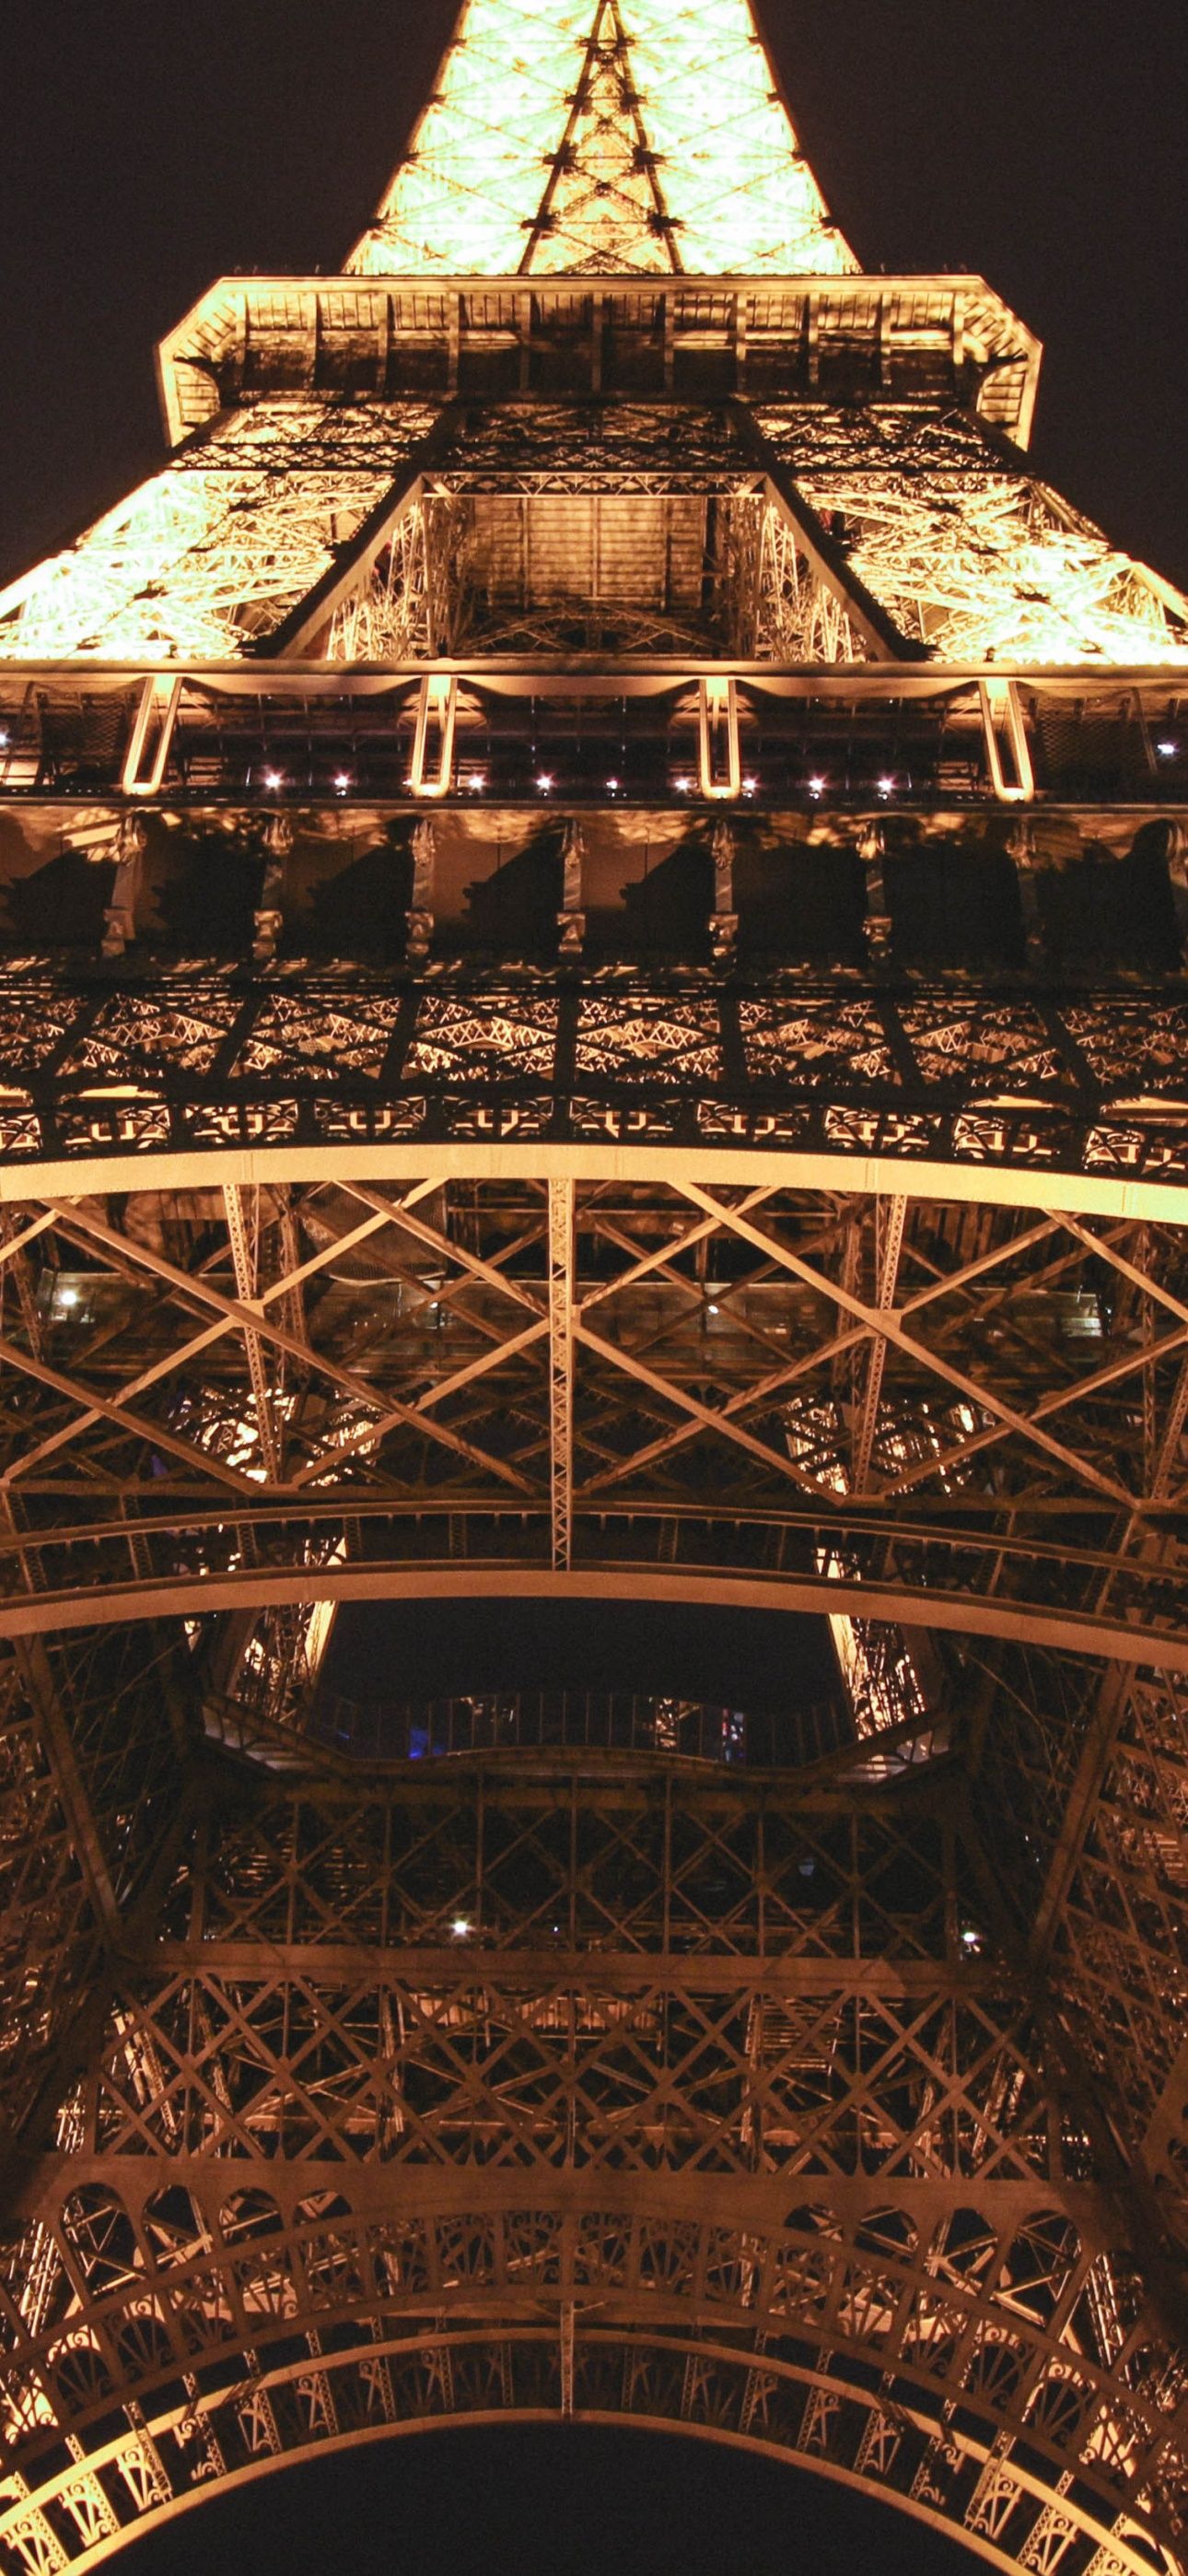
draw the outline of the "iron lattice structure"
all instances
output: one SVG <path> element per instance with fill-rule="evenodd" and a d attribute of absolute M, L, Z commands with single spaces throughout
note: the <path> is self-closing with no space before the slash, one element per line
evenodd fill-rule
<path fill-rule="evenodd" d="M 0 2192 L 0 2570 L 58 2576 L 261 2468 L 452 2418 L 626 2417 L 767 2450 L 867 2486 L 1034 2576 L 1158 2576 L 1183 2564 L 1188 2499 L 1184 1507 L 1188 1462 L 1188 1003 L 1182 960 L 1188 803 L 1188 603 L 1036 480 L 1026 459 L 1039 349 L 981 278 L 865 276 L 825 215 L 742 0 L 658 10 L 643 0 L 470 0 L 409 156 L 342 277 L 221 281 L 160 352 L 171 462 L 149 485 L 0 598 Z M 783 1696 L 591 1680 L 499 1692 L 478 1668 L 419 1696 L 399 1671 L 365 1689 L 340 1641 L 368 1609 L 502 1600 L 739 1614 L 788 1638 Z"/>

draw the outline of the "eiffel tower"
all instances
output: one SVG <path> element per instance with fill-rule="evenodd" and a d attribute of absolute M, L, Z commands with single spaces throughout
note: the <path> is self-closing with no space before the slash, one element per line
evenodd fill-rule
<path fill-rule="evenodd" d="M 221 279 L 159 351 L 170 462 L 72 546 L 0 595 L 0 1791 L 2 2576 L 81 2569 L 260 2471 L 442 2420 L 624 2419 L 757 2449 L 861 2486 L 1032 2576 L 1157 2576 L 1181 2564 L 1188 2503 L 1188 1878 L 1183 1513 L 1188 1467 L 1187 601 L 1034 477 L 1026 456 L 1041 350 L 982 278 L 866 274 L 829 218 L 743 0 L 468 0 L 410 151 L 342 275 Z"/>

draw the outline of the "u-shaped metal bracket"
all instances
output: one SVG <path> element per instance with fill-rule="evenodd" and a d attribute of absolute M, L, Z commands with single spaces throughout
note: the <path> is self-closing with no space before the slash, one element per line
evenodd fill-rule
<path fill-rule="evenodd" d="M 717 801 L 736 800 L 741 796 L 742 785 L 737 686 L 732 676 L 702 678 L 700 685 L 700 745 L 701 793 L 705 799 Z"/>
<path fill-rule="evenodd" d="M 456 677 L 429 672 L 421 682 L 412 764 L 411 783 L 413 794 L 428 800 L 448 796 L 453 782 L 453 763 L 458 687 Z"/>
<path fill-rule="evenodd" d="M 1035 783 L 1026 725 L 1016 683 L 1012 680 L 996 681 L 980 681 L 979 690 L 988 768 L 994 793 L 999 802 L 1031 802 L 1035 795 Z"/>

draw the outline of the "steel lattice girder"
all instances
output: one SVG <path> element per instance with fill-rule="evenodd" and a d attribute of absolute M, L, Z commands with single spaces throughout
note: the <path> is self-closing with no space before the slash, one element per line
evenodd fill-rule
<path fill-rule="evenodd" d="M 626 607 L 648 559 L 671 551 L 662 529 L 666 476 L 647 494 L 630 446 L 651 448 L 652 482 L 666 454 L 695 553 L 711 556 L 710 500 L 734 530 L 721 555 L 756 604 L 741 617 L 757 659 L 826 665 L 874 656 L 1048 665 L 1173 666 L 1188 658 L 1188 602 L 1025 472 L 1016 452 L 941 406 L 884 406 L 859 440 L 842 405 L 735 403 L 717 412 L 716 459 L 692 475 L 699 441 L 678 453 L 690 406 L 633 405 L 616 434 L 613 408 L 594 411 L 597 445 L 585 483 L 570 482 L 570 507 L 617 509 L 624 560 L 616 579 Z M 494 493 L 521 494 L 534 447 L 546 447 L 550 410 L 522 402 L 462 411 L 424 402 L 331 405 L 285 394 L 225 412 L 168 467 L 63 552 L 0 593 L 0 659 L 172 662 L 292 654 L 318 637 L 330 661 L 400 660 L 457 650 L 477 585 L 469 452 L 490 493 L 492 452 L 504 451 Z M 648 632 L 622 650 L 680 650 L 681 618 Z M 494 623 L 489 650 L 531 651 L 536 630 Z M 431 543 L 420 507 L 424 466 L 441 479 Z M 582 604 L 597 605 L 597 583 L 578 580 Z M 566 505 L 536 494 L 537 516 Z M 722 462 L 733 462 L 732 486 L 722 495 Z"/>
<path fill-rule="evenodd" d="M 349 1169 L 353 1152 L 370 1175 L 416 1173 L 418 1155 L 459 1176 L 489 1168 L 594 1179 L 611 1152 L 629 1150 L 642 1178 L 690 1171 L 717 1185 L 789 1182 L 847 1190 L 887 1172 L 889 1188 L 1042 1204 L 1046 1192 L 1102 1217 L 1128 1206 L 1178 1222 L 1187 1164 L 1184 1061 L 1188 1006 L 1174 986 L 992 988 L 799 976 L 737 986 L 689 976 L 625 981 L 351 978 L 349 1007 L 339 977 L 72 976 L 32 968 L 0 979 L 5 1084 L 0 1099 L 0 1167 L 6 1199 L 35 1196 L 39 1169 L 73 1193 L 80 1163 L 103 1164 L 107 1187 L 182 1187 L 240 1148 L 277 1178 Z"/>
<path fill-rule="evenodd" d="M 780 100 L 745 0 L 700 0 L 699 6 L 663 10 L 644 0 L 594 0 L 565 11 L 518 5 L 516 0 L 470 0 L 413 144 L 351 266 L 364 274 L 405 269 L 486 273 L 661 270 L 846 272 L 856 263 L 827 214 Z"/>
<path fill-rule="evenodd" d="M 926 1621 L 943 1630 L 1127 1653 L 1139 1622 L 1153 1660 L 1182 1668 L 1180 1529 L 1188 1410 L 1188 1288 L 1178 1210 L 1073 1192 L 1005 1191 L 999 1204 L 896 1182 L 888 1196 L 786 1186 L 766 1164 L 746 1180 L 633 1159 L 605 1178 L 556 1179 L 574 1203 L 574 1267 L 550 1258 L 550 1168 L 496 1179 L 484 1157 L 384 1183 L 338 1159 L 334 1177 L 244 1187 L 231 1161 L 215 1194 L 208 1165 L 125 1199 L 47 1194 L 10 1205 L 0 1257 L 0 1466 L 6 1498 L 0 1630 L 13 1635 L 189 1608 L 507 1589 L 726 1601 Z M 893 1280 L 879 1246 L 888 1206 L 901 1244 Z"/>
<path fill-rule="evenodd" d="M 1114 2532 L 1119 2565 L 1139 2569 L 1150 2500 L 1160 2534 L 1173 2537 L 1184 2480 L 1181 2379 L 1160 2307 L 1171 2291 L 1140 2194 L 1120 2228 L 1108 2135 L 1060 2026 L 1059 1989 L 1034 1992 L 947 1766 L 900 1793 L 698 1779 L 678 1765 L 621 1765 L 598 1784 L 554 1764 L 527 1776 L 455 1764 L 404 1785 L 197 1786 L 156 1874 L 152 1917 L 131 1895 L 100 1997 L 87 2084 L 64 2091 L 54 2144 L 17 2169 L 0 2314 L 8 2452 L 22 2479 L 0 2533 L 18 2565 L 37 2514 L 70 2559 L 258 2458 L 378 2421 L 359 2396 L 378 2351 L 406 2392 L 378 2420 L 440 2412 L 406 2378 L 492 2338 L 505 2350 L 504 2407 L 519 2386 L 508 2352 L 534 2337 L 570 2381 L 561 2406 L 632 2413 L 631 2372 L 612 2397 L 600 2353 L 685 2374 L 684 2420 L 831 2459 L 974 2536 L 1023 2538 L 1053 2514 L 1081 2568 Z M 121 1710 L 134 1754 L 160 1703 L 147 1661 Z M 85 1777 L 105 1832 L 114 1814 L 100 1769 Z M 750 2379 L 727 2397 L 718 2376 L 729 2348 Z M 127 2433 L 112 2436 L 112 2402 L 136 2390 Z M 86 1677 L 76 1670 L 72 1716 L 85 1744 Z M 1148 2294 L 1134 2272 L 1134 2230 L 1147 2256 Z M 871 2365 L 896 2393 L 873 2400 Z"/>

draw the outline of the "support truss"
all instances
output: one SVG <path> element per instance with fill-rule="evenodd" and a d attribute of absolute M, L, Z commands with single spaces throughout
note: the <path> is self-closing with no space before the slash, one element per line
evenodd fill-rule
<path fill-rule="evenodd" d="M 0 602 L 0 2576 L 79 2576 L 206 2497 L 283 2464 L 442 2420 L 626 2420 L 759 2448 L 890 2497 L 1011 2576 L 1175 2576 L 1188 2560 L 1188 1641 L 1188 1006 L 1183 983 L 1188 603 L 1025 472 L 1039 348 L 980 278 L 860 275 L 798 149 L 745 0 L 469 0 L 412 147 L 345 277 L 222 280 L 161 351 L 173 464 Z M 601 1604 L 611 1646 L 639 1603 L 694 1613 L 727 1654 L 727 1611 L 779 1635 L 780 1687 L 574 1676 L 558 1691 L 414 1682 L 404 1604 Z M 392 1650 L 372 1683 L 358 1648 L 363 1604 Z"/>
<path fill-rule="evenodd" d="M 1185 1663 L 1179 1616 L 1188 1298 L 1177 1226 L 1152 1218 L 913 1193 L 869 1196 L 677 1176 L 640 1158 L 629 1179 L 487 1179 L 483 1161 L 380 1186 L 353 1174 L 210 1189 L 203 1177 L 119 1198 L 53 1196 L 16 1210 L 0 1318 L 0 1476 L 7 1499 L 0 1629 L 11 1635 L 159 1611 L 508 1586 L 671 1593 L 1030 1638 L 1091 1653 L 1125 1652 L 1140 1621 L 1148 1654 L 1174 1671 Z M 16 1290 L 21 1245 L 36 1253 L 35 1287 Z"/>
<path fill-rule="evenodd" d="M 663 9 L 649 0 L 597 0 L 560 22 L 506 0 L 471 0 L 410 153 L 349 265 L 358 272 L 570 273 L 596 269 L 635 274 L 682 267 L 695 273 L 844 273 L 856 264 L 827 213 L 773 85 L 745 0 Z M 481 161 L 485 182 L 478 193 L 473 173 Z"/>

